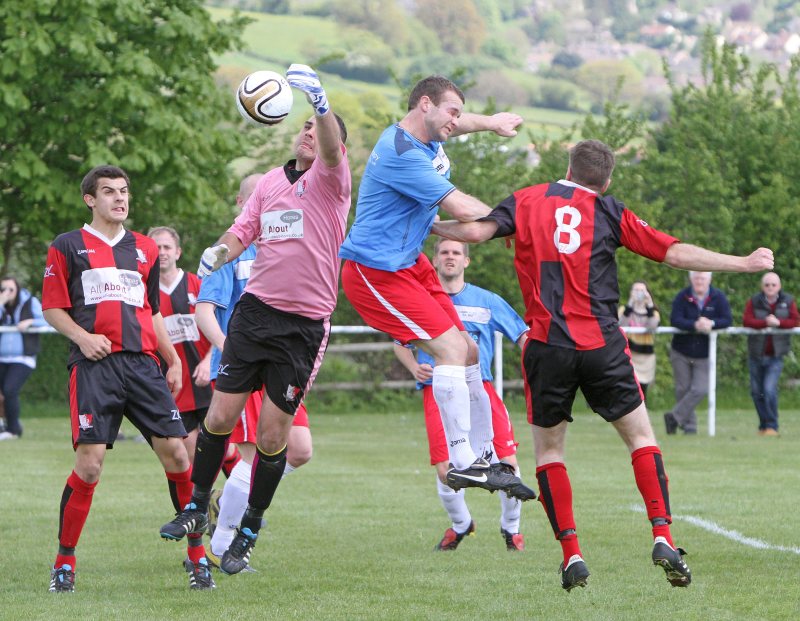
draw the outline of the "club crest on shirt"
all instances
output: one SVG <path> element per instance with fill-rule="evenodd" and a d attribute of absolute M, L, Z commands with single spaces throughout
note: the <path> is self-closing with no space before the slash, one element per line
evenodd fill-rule
<path fill-rule="evenodd" d="M 190 291 L 187 295 L 188 301 L 191 306 L 196 306 L 197 302 L 197 298 L 195 294 L 191 292 Z"/>
<path fill-rule="evenodd" d="M 302 197 L 306 193 L 307 189 L 307 179 L 301 178 L 297 183 L 295 189 L 295 193 L 297 197 Z"/>
<path fill-rule="evenodd" d="M 140 248 L 136 248 L 137 257 L 137 261 L 141 263 L 145 264 L 149 263 L 145 255 L 141 249 Z"/>
<path fill-rule="evenodd" d="M 79 414 L 79 425 L 82 430 L 92 429 L 93 425 L 93 414 L 89 413 L 84 414 Z"/>
<path fill-rule="evenodd" d="M 637 223 L 644 227 L 648 227 L 649 225 L 645 220 L 641 219 L 637 219 Z"/>

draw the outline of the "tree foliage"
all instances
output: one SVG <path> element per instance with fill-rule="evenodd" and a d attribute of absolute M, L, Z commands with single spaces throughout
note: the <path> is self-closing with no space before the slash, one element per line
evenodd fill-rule
<path fill-rule="evenodd" d="M 672 87 L 672 110 L 669 120 L 657 129 L 642 165 L 644 176 L 650 181 L 648 199 L 663 201 L 663 225 L 688 242 L 703 244 L 724 252 L 746 254 L 762 244 L 776 251 L 776 267 L 788 289 L 796 291 L 800 280 L 800 255 L 798 251 L 800 224 L 796 216 L 800 207 L 800 180 L 795 172 L 800 164 L 800 153 L 795 146 L 800 135 L 800 93 L 797 77 L 800 66 L 797 58 L 784 75 L 773 65 L 751 66 L 749 59 L 730 46 L 717 47 L 710 34 L 705 37 L 703 55 L 705 82 L 703 86 Z M 719 280 L 736 291 L 733 297 L 740 312 L 744 302 L 758 287 L 757 278 L 750 276 L 728 276 Z"/>
<path fill-rule="evenodd" d="M 227 213 L 233 186 L 228 169 L 229 162 L 243 151 L 244 143 L 233 121 L 238 118 L 229 93 L 214 82 L 214 56 L 236 46 L 245 21 L 240 16 L 214 24 L 199 0 L 5 0 L 0 5 L 0 217 L 3 263 L 23 272 L 39 271 L 46 244 L 58 233 L 81 225 L 87 213 L 78 188 L 82 176 L 92 167 L 105 162 L 120 165 L 131 174 L 132 225 L 139 230 L 155 224 L 175 224 L 189 239 L 208 235 L 209 223 L 216 224 L 221 213 Z"/>
<path fill-rule="evenodd" d="M 457 54 L 461 53 L 474 54 L 479 51 L 486 36 L 486 26 L 484 20 L 478 12 L 472 0 L 439 0 L 433 3 L 419 3 L 417 11 L 417 15 L 421 21 L 434 30 L 438 36 L 444 50 L 452 54 Z"/>

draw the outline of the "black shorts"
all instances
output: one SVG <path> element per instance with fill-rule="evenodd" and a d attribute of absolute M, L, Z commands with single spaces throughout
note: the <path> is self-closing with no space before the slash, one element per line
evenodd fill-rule
<path fill-rule="evenodd" d="M 98 361 L 81 360 L 71 368 L 69 382 L 69 398 L 73 445 L 84 444 L 106 444 L 107 448 L 112 448 L 120 427 L 123 416 L 127 417 L 149 442 L 152 437 L 186 437 L 186 432 L 176 405 L 156 360 L 147 354 L 130 352 L 116 352 Z"/>
<path fill-rule="evenodd" d="M 250 293 L 244 293 L 236 305 L 228 327 L 228 332 L 218 370 L 215 389 L 227 393 L 246 393 L 264 388 L 269 399 L 284 412 L 293 415 L 311 386 L 321 364 L 328 341 L 330 327 L 328 319 L 317 320 L 278 310 L 264 303 Z"/>
<path fill-rule="evenodd" d="M 579 387 L 590 407 L 607 421 L 614 421 L 631 412 L 642 403 L 643 399 L 639 385 L 635 377 L 626 338 L 620 330 L 614 330 L 613 334 L 608 334 L 606 346 L 594 350 L 582 351 L 554 346 L 530 339 L 526 343 L 523 355 L 523 366 L 528 407 L 528 422 L 541 427 L 552 427 L 564 421 L 572 422 L 571 409 Z"/>
<path fill-rule="evenodd" d="M 189 411 L 181 412 L 180 415 L 186 431 L 189 433 L 199 428 L 200 424 L 205 420 L 207 414 L 208 408 L 204 407 Z"/>

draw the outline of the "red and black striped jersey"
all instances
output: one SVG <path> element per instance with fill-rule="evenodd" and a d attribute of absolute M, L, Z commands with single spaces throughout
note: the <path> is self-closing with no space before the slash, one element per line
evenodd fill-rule
<path fill-rule="evenodd" d="M 159 311 L 159 273 L 158 252 L 155 242 L 144 235 L 123 229 L 115 239 L 109 239 L 87 224 L 82 228 L 59 235 L 49 247 L 43 281 L 42 306 L 44 310 L 58 308 L 66 310 L 74 321 L 89 333 L 105 335 L 111 342 L 112 352 L 124 351 L 145 353 L 156 358 L 157 339 L 153 326 L 152 316 Z M 77 345 L 72 342 L 68 362 L 70 368 L 84 357 Z"/>
<path fill-rule="evenodd" d="M 170 286 L 160 285 L 160 307 L 168 335 L 182 362 L 182 388 L 175 400 L 180 412 L 187 412 L 208 407 L 211 399 L 211 385 L 201 387 L 196 385 L 192 377 L 198 365 L 212 347 L 209 342 L 200 332 L 195 319 L 195 310 L 201 282 L 197 275 L 179 270 L 179 275 Z"/>
<path fill-rule="evenodd" d="M 602 196 L 584 187 L 563 180 L 556 183 L 542 184 L 521 189 L 503 201 L 486 218 L 498 222 L 497 238 L 516 233 L 515 265 L 526 309 L 525 320 L 530 327 L 529 338 L 557 346 L 582 350 L 596 349 L 605 345 L 607 335 L 618 328 L 617 312 L 619 292 L 615 252 L 621 246 L 655 261 L 662 262 L 669 247 L 678 240 L 651 227 L 612 196 Z"/>

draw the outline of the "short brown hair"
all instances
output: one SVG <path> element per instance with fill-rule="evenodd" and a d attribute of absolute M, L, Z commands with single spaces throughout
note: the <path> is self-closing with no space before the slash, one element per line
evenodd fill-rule
<path fill-rule="evenodd" d="M 444 93 L 449 92 L 455 92 L 464 104 L 465 102 L 465 97 L 461 89 L 450 80 L 443 76 L 433 75 L 420 80 L 414 87 L 409 95 L 408 106 L 408 111 L 413 110 L 418 104 L 422 96 L 426 96 L 432 101 L 434 105 L 438 106 Z"/>
<path fill-rule="evenodd" d="M 157 226 L 149 229 L 147 236 L 153 238 L 155 235 L 163 233 L 169 234 L 175 242 L 177 248 L 180 248 L 180 236 L 174 228 L 167 226 Z"/>
<path fill-rule="evenodd" d="M 569 152 L 569 165 L 572 175 L 572 180 L 576 183 L 589 187 L 601 189 L 611 177 L 615 164 L 615 158 L 613 152 L 607 144 L 597 140 L 585 140 L 576 144 Z"/>
<path fill-rule="evenodd" d="M 126 172 L 122 169 L 116 166 L 110 165 L 101 165 L 94 168 L 88 172 L 81 182 L 81 195 L 83 196 L 88 194 L 92 196 L 96 196 L 97 182 L 100 178 L 106 178 L 113 179 L 124 178 L 127 184 L 130 185 L 130 181 Z"/>
<path fill-rule="evenodd" d="M 440 237 L 435 240 L 433 251 L 434 256 L 437 255 L 440 247 L 443 242 L 454 241 L 457 243 L 461 243 L 463 251 L 465 257 L 469 257 L 469 244 L 465 242 L 459 242 L 455 240 L 452 240 L 445 238 Z"/>

